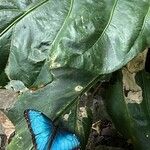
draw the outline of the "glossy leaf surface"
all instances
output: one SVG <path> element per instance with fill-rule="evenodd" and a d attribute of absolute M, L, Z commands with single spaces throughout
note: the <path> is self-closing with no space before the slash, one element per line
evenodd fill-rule
<path fill-rule="evenodd" d="M 1 11 L 0 16 L 0 52 L 7 57 L 10 51 L 9 62 L 7 68 L 8 77 L 14 80 L 22 80 L 27 86 L 31 86 L 36 80 L 40 72 L 43 65 L 47 62 L 50 69 L 62 67 L 70 67 L 87 70 L 93 73 L 104 74 L 116 70 L 125 64 L 134 57 L 137 53 L 145 48 L 149 43 L 149 4 L 149 0 L 142 1 L 140 0 L 133 1 L 125 0 L 127 1 L 113 0 L 92 0 L 90 1 L 86 0 L 82 1 L 78 0 L 34 0 L 30 1 L 26 0 L 9 2 L 9 0 L 2 0 L 0 7 Z M 6 64 L 6 60 L 2 64 Z M 4 67 L 0 68 L 4 70 Z"/>
<path fill-rule="evenodd" d="M 55 69 L 57 70 L 53 70 L 54 79 L 52 83 L 42 88 L 35 91 L 31 90 L 29 90 L 23 94 L 19 96 L 18 100 L 12 109 L 7 113 L 8 117 L 12 120 L 16 127 L 16 135 L 13 139 L 13 140 L 8 147 L 11 150 L 15 148 L 18 149 L 22 149 L 27 150 L 32 147 L 31 141 L 31 137 L 27 128 L 27 125 L 23 116 L 23 113 L 25 109 L 36 109 L 43 112 L 53 120 L 60 125 L 62 121 L 64 126 L 69 130 L 76 133 L 80 137 L 83 148 L 84 146 L 85 148 L 86 142 L 82 142 L 87 138 L 85 138 L 87 133 L 87 136 L 90 132 L 92 118 L 91 113 L 89 110 L 83 113 L 87 115 L 81 115 L 80 111 L 78 111 L 79 107 L 78 106 L 78 102 L 82 91 L 90 85 L 87 85 L 91 80 L 93 80 L 93 76 L 90 74 L 85 73 L 80 70 L 66 69 Z M 68 114 L 67 120 L 64 119 L 66 114 Z M 69 119 L 69 116 L 71 116 L 71 119 Z"/>

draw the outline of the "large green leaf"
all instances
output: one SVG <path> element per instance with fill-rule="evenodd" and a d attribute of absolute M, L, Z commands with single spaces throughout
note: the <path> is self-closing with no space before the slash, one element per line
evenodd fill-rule
<path fill-rule="evenodd" d="M 8 0 L 1 0 L 0 9 L 0 49 L 1 53 L 10 51 L 9 61 L 7 69 L 7 73 L 10 79 L 23 81 L 28 86 L 32 85 L 36 80 L 45 62 L 49 65 L 50 69 L 62 67 L 70 67 L 87 70 L 99 74 L 104 74 L 116 70 L 125 64 L 134 57 L 137 53 L 145 48 L 150 43 L 149 36 L 149 8 L 150 4 L 149 0 L 143 0 L 145 1 L 137 0 L 132 1 L 130 0 L 90 0 L 92 1 L 84 0 L 36 0 L 32 1 L 24 0 L 18 0 L 11 2 Z M 5 64 L 6 61 L 2 63 Z"/>
<path fill-rule="evenodd" d="M 83 149 L 86 145 L 86 144 L 92 123 L 92 118 L 90 110 L 89 110 L 84 107 L 80 107 L 79 102 L 80 96 L 83 91 L 91 86 L 89 82 L 95 78 L 91 74 L 84 72 L 80 70 L 68 69 L 57 69 L 52 71 L 54 79 L 52 83 L 40 89 L 35 91 L 29 90 L 23 94 L 19 96 L 19 99 L 11 110 L 7 113 L 8 117 L 12 120 L 16 127 L 16 134 L 8 148 L 12 150 L 16 149 L 25 150 L 29 150 L 30 147 L 32 147 L 31 141 L 31 137 L 27 128 L 27 125 L 23 116 L 24 110 L 29 108 L 36 109 L 41 111 L 51 118 L 54 122 L 58 122 L 59 126 L 63 120 L 63 125 L 69 129 L 77 134 L 80 138 Z M 63 119 L 65 115 L 68 115 L 68 120 L 66 123 Z M 80 110 L 82 109 L 84 108 L 84 111 Z"/>
<path fill-rule="evenodd" d="M 112 82 L 108 88 L 107 86 L 106 99 L 106 104 L 108 111 L 112 118 L 116 126 L 121 132 L 122 134 L 131 139 L 134 145 L 136 150 L 149 150 L 150 144 L 150 139 L 149 141 L 150 135 L 150 85 L 150 74 L 143 71 L 141 72 L 139 72 L 136 76 L 136 80 L 137 84 L 141 87 L 142 91 L 142 95 L 143 99 L 142 102 L 131 101 L 131 99 L 126 100 L 126 99 L 125 95 L 130 92 L 132 92 L 136 95 L 139 91 L 124 91 L 122 74 L 121 72 L 114 75 L 114 76 L 116 80 Z M 139 98 L 141 97 L 136 97 Z"/>

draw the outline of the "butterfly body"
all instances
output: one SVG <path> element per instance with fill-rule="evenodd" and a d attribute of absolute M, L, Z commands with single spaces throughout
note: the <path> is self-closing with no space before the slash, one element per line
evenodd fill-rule
<path fill-rule="evenodd" d="M 41 112 L 36 110 L 28 109 L 30 110 L 25 110 L 25 117 L 27 121 L 32 137 L 34 146 L 36 150 L 78 150 L 79 148 L 80 143 L 76 135 L 70 132 L 63 129 L 61 129 L 55 126 L 51 120 L 45 115 Z"/>

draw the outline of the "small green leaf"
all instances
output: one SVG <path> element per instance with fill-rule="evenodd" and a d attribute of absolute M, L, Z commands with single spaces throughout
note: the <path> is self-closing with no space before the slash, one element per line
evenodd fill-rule
<path fill-rule="evenodd" d="M 12 80 L 4 87 L 8 90 L 12 90 L 16 92 L 21 92 L 21 93 L 26 91 L 29 89 L 26 87 L 24 86 L 26 85 L 22 84 L 24 83 L 18 80 Z"/>

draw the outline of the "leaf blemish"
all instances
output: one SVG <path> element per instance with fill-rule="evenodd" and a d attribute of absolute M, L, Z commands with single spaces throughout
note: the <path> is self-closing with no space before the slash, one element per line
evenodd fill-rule
<path fill-rule="evenodd" d="M 75 91 L 78 92 L 82 91 L 83 87 L 79 85 L 75 87 Z"/>
<path fill-rule="evenodd" d="M 54 57 L 50 58 L 50 68 L 57 68 L 61 67 L 61 64 L 57 62 L 57 57 L 59 56 L 55 55 L 57 56 L 52 56 Z"/>
<path fill-rule="evenodd" d="M 57 68 L 61 67 L 61 64 L 57 63 L 52 63 L 50 67 L 51 68 Z"/>
<path fill-rule="evenodd" d="M 63 117 L 64 121 L 68 121 L 70 114 L 71 116 L 71 110 L 69 113 L 64 115 Z"/>
<path fill-rule="evenodd" d="M 126 103 L 135 103 L 139 104 L 141 103 L 143 99 L 142 92 L 142 88 L 136 83 L 136 79 L 135 78 L 137 73 L 145 68 L 145 63 L 147 51 L 146 49 L 143 53 L 141 53 L 135 58 L 130 62 L 127 65 L 127 66 L 122 69 L 123 79 L 123 90 Z"/>
<path fill-rule="evenodd" d="M 80 110 L 79 116 L 80 115 L 81 118 L 87 118 L 88 117 L 87 112 L 85 107 L 80 107 L 79 111 Z"/>

